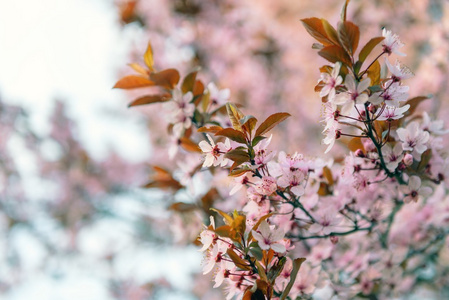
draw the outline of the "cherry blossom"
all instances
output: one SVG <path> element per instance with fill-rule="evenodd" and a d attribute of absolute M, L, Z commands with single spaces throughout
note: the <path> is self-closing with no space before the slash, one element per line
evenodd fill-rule
<path fill-rule="evenodd" d="M 388 144 L 385 145 L 382 149 L 383 154 L 384 158 L 387 163 L 387 167 L 391 172 L 395 171 L 398 165 L 402 160 L 403 156 L 403 151 L 401 143 L 397 143 L 393 148 Z"/>
<path fill-rule="evenodd" d="M 216 144 L 211 137 L 207 135 L 209 142 L 203 141 L 199 142 L 199 147 L 201 148 L 202 152 L 206 154 L 204 164 L 203 162 L 203 167 L 217 166 L 219 165 L 224 166 L 228 163 L 228 159 L 224 158 L 224 154 L 230 150 L 231 148 L 229 139 L 225 139 L 225 143 L 220 142 Z"/>
<path fill-rule="evenodd" d="M 402 48 L 404 45 L 396 34 L 393 34 L 390 30 L 386 30 L 385 27 L 382 32 L 382 36 L 385 38 L 382 44 L 384 52 L 386 52 L 390 56 L 393 52 L 394 53 L 400 56 L 405 56 L 407 55 L 403 53 L 398 51 L 398 49 Z"/>
<path fill-rule="evenodd" d="M 418 202 L 423 197 L 427 197 L 432 193 L 432 189 L 429 187 L 421 187 L 421 179 L 417 176 L 411 176 L 409 180 L 408 186 L 401 186 L 402 190 L 402 192 L 407 196 L 403 199 L 405 203 L 414 202 Z"/>
<path fill-rule="evenodd" d="M 339 76 L 339 74 L 341 66 L 341 62 L 337 62 L 332 70 L 332 74 L 325 73 L 321 73 L 321 76 L 320 81 L 324 82 L 324 85 L 320 93 L 320 97 L 323 97 L 328 96 L 329 101 L 333 101 L 335 97 L 336 93 L 336 87 L 341 84 L 343 80 L 341 76 Z"/>
<path fill-rule="evenodd" d="M 414 158 L 419 161 L 423 152 L 427 149 L 427 143 L 429 139 L 429 133 L 420 129 L 418 123 L 414 121 L 408 124 L 406 128 L 400 128 L 396 131 L 399 138 L 402 142 L 402 148 L 407 151 L 411 151 Z"/>
<path fill-rule="evenodd" d="M 265 221 L 262 221 L 257 231 L 252 231 L 254 237 L 258 242 L 261 249 L 265 250 L 272 249 L 276 252 L 280 253 L 284 253 L 286 250 L 285 246 L 279 242 L 284 238 L 285 233 L 280 229 L 275 230 L 271 229 L 269 224 Z"/>

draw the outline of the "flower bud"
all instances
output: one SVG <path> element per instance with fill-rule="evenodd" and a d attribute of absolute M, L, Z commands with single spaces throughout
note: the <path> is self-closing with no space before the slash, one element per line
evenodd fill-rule
<path fill-rule="evenodd" d="M 337 244 L 339 240 L 338 236 L 330 236 L 330 240 L 332 243 L 333 244 Z"/>
<path fill-rule="evenodd" d="M 403 161 L 405 165 L 406 166 L 410 166 L 413 162 L 413 156 L 410 154 L 408 153 L 404 156 Z"/>
<path fill-rule="evenodd" d="M 355 152 L 355 156 L 363 158 L 364 156 L 365 158 L 365 156 L 362 150 L 361 149 L 357 149 Z"/>
<path fill-rule="evenodd" d="M 374 105 L 370 104 L 368 107 L 368 111 L 371 113 L 375 113 L 376 111 L 376 107 Z"/>

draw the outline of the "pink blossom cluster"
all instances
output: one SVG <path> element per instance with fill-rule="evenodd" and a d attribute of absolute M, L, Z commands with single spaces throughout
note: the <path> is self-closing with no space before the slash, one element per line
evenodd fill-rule
<path fill-rule="evenodd" d="M 283 299 L 283 291 L 288 290 L 289 299 L 314 296 L 324 293 L 339 299 L 349 299 L 357 296 L 384 299 L 407 296 L 412 290 L 430 283 L 439 292 L 447 284 L 448 230 L 448 199 L 446 190 L 448 174 L 448 160 L 443 138 L 447 131 L 443 120 L 433 119 L 428 112 L 418 110 L 425 104 L 427 97 L 411 97 L 412 89 L 406 85 L 407 80 L 413 80 L 411 71 L 399 61 L 392 62 L 395 55 L 402 56 L 404 45 L 397 35 L 387 29 L 358 49 L 360 29 L 345 18 L 336 29 L 317 17 L 303 20 L 308 31 L 319 43 L 313 46 L 328 63 L 320 68 L 321 75 L 315 88 L 324 102 L 324 142 L 329 153 L 338 140 L 351 150 L 343 158 L 323 159 L 269 148 L 284 141 L 289 149 L 308 146 L 296 143 L 291 129 L 269 136 L 265 134 L 281 122 L 281 115 L 271 114 L 260 126 L 255 116 L 242 114 L 237 105 L 224 103 L 232 99 L 228 89 L 220 90 L 211 82 L 195 95 L 194 88 L 177 88 L 178 81 L 183 87 L 186 80 L 177 80 L 173 86 L 165 90 L 171 94 L 161 102 L 170 109 L 167 119 L 171 140 L 172 174 L 180 185 L 172 182 L 169 188 L 174 191 L 174 203 L 171 208 L 175 216 L 197 211 L 215 217 L 209 226 L 201 231 L 199 241 L 205 254 L 204 273 L 212 272 L 216 287 L 224 285 L 229 299 L 262 292 L 267 299 Z M 277 268 L 285 256 L 280 273 L 268 280 L 257 266 L 271 250 L 277 258 L 272 263 L 262 264 L 265 271 Z M 232 233 L 233 223 L 226 219 L 232 216 L 245 216 L 245 230 L 238 231 L 241 236 L 237 239 Z M 178 237 L 193 230 L 186 220 L 174 228 Z M 216 69 L 225 71 L 236 67 L 228 57 Z M 258 110 L 264 100 L 260 100 L 257 105 L 248 104 L 246 109 L 255 115 L 262 115 Z M 234 71 L 233 83 L 239 88 L 246 77 Z M 246 88 L 252 93 L 250 98 L 258 98 L 261 88 L 249 84 Z M 217 51 L 216 55 L 202 59 L 219 60 L 233 52 L 226 53 Z M 194 200 L 194 204 L 180 200 L 185 190 Z M 294 271 L 294 261 L 302 256 L 306 261 Z M 212 41 L 195 40 L 199 49 Z M 194 2 L 188 2 L 190 9 L 202 6 Z M 211 206 L 221 209 L 221 214 L 210 211 Z M 220 220 L 223 216 L 225 225 L 215 226 Z M 262 255 L 253 253 L 253 248 L 262 251 Z M 218 76 L 222 82 L 228 82 L 226 77 Z M 226 217 L 222 211 L 235 212 Z M 283 82 L 283 77 L 278 77 L 275 82 Z M 263 90 L 271 90 L 269 82 Z M 429 268 L 431 275 L 422 274 Z M 290 122 L 297 128 L 299 122 Z M 250 232 L 253 239 L 247 243 Z M 199 144 L 196 150 L 191 143 Z"/>

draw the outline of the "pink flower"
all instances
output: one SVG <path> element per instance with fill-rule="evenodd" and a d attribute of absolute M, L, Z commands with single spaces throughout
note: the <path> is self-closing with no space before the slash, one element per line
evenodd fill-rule
<path fill-rule="evenodd" d="M 400 40 L 398 36 L 390 31 L 384 28 L 382 32 L 382 36 L 386 38 L 383 41 L 383 48 L 384 52 L 390 55 L 394 53 L 400 56 L 405 56 L 407 55 L 403 53 L 398 51 L 398 49 L 403 47 L 404 45 Z"/>
<path fill-rule="evenodd" d="M 286 187 L 290 187 L 290 191 L 294 193 L 297 196 L 301 196 L 303 195 L 305 190 L 304 189 L 303 183 L 305 176 L 303 172 L 298 170 L 292 171 L 288 170 L 288 171 L 278 179 L 278 182 L 279 186 L 286 188 Z"/>
<path fill-rule="evenodd" d="M 322 89 L 320 93 L 320 97 L 323 97 L 328 96 L 329 101 L 333 101 L 335 97 L 336 93 L 336 89 L 335 88 L 342 83 L 342 78 L 339 74 L 341 66 L 341 62 L 337 62 L 334 67 L 331 74 L 325 73 L 321 73 L 321 77 L 320 81 L 324 82 L 325 84 Z"/>
<path fill-rule="evenodd" d="M 391 80 L 384 85 L 385 90 L 379 94 L 379 97 L 389 106 L 399 107 L 400 103 L 407 100 L 409 96 L 409 88 L 408 86 L 404 86 L 397 82 L 391 83 Z"/>
<path fill-rule="evenodd" d="M 262 180 L 254 187 L 259 194 L 268 196 L 274 193 L 277 189 L 276 179 L 270 176 L 263 176 Z"/>
<path fill-rule="evenodd" d="M 357 82 L 352 74 L 347 74 L 345 80 L 345 85 L 348 91 L 344 93 L 339 94 L 335 99 L 334 103 L 338 105 L 342 105 L 341 112 L 345 115 L 349 114 L 355 104 L 364 104 L 368 99 L 368 94 L 363 92 L 369 87 L 371 82 L 370 78 L 364 78 L 361 82 Z"/>
<path fill-rule="evenodd" d="M 429 132 L 421 130 L 418 123 L 414 121 L 409 124 L 406 128 L 400 128 L 396 131 L 398 136 L 402 143 L 403 150 L 407 151 L 411 151 L 414 158 L 419 161 L 423 152 L 427 149 L 426 143 L 428 142 L 429 138 Z"/>
<path fill-rule="evenodd" d="M 385 61 L 388 69 L 392 74 L 392 78 L 393 82 L 398 82 L 413 77 L 413 73 L 405 66 L 401 65 L 399 61 L 396 61 L 395 65 L 391 65 L 387 58 Z"/>
<path fill-rule="evenodd" d="M 432 193 L 432 189 L 429 187 L 421 187 L 421 179 L 417 176 L 410 176 L 408 186 L 401 186 L 401 189 L 403 193 L 407 195 L 404 199 L 404 203 L 408 203 L 412 201 L 417 202 L 423 198 L 421 197 L 427 197 Z"/>
<path fill-rule="evenodd" d="M 385 160 L 387 164 L 387 168 L 388 168 L 390 172 L 394 172 L 398 165 L 401 161 L 403 157 L 403 151 L 401 143 L 397 143 L 393 148 L 388 144 L 385 145 L 382 149 L 382 153 Z"/>
<path fill-rule="evenodd" d="M 199 142 L 199 147 L 201 148 L 202 152 L 206 154 L 204 164 L 203 162 L 203 167 L 217 166 L 219 165 L 224 166 L 230 161 L 223 157 L 225 153 L 232 149 L 230 145 L 230 140 L 226 138 L 225 143 L 218 142 L 216 146 L 211 136 L 207 135 L 209 142 L 203 141 Z"/>
<path fill-rule="evenodd" d="M 252 230 L 253 236 L 257 241 L 261 249 L 266 250 L 272 249 L 278 253 L 284 253 L 286 250 L 285 246 L 279 242 L 284 238 L 284 232 L 280 229 L 275 230 L 270 228 L 270 225 L 264 220 L 259 226 L 257 231 Z"/>
<path fill-rule="evenodd" d="M 386 105 L 384 109 L 382 110 L 382 108 L 378 108 L 377 113 L 376 111 L 377 116 L 382 111 L 380 115 L 377 119 L 377 120 L 382 121 L 390 121 L 399 119 L 403 117 L 404 117 L 404 113 L 410 108 L 410 104 L 408 104 L 404 106 L 399 108 L 398 107 L 390 106 Z"/>
<path fill-rule="evenodd" d="M 309 229 L 309 233 L 316 233 L 321 232 L 325 235 L 329 234 L 335 230 L 335 226 L 341 223 L 342 219 L 339 215 L 337 211 L 332 207 L 327 207 L 329 208 L 324 208 L 318 211 L 313 215 L 317 223 L 312 224 Z"/>
<path fill-rule="evenodd" d="M 207 89 L 209 93 L 210 101 L 210 106 L 213 107 L 219 107 L 225 104 L 229 100 L 230 96 L 230 91 L 229 89 L 225 89 L 219 90 L 217 86 L 212 82 L 208 84 Z"/>

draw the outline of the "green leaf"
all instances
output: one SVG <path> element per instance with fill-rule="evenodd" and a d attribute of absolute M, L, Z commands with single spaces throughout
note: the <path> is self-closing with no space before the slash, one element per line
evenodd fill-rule
<path fill-rule="evenodd" d="M 276 113 L 271 115 L 258 127 L 256 131 L 255 136 L 260 136 L 268 132 L 277 125 L 286 119 L 290 116 L 292 116 L 288 113 Z"/>
<path fill-rule="evenodd" d="M 216 136 L 223 136 L 228 138 L 236 142 L 244 144 L 247 142 L 244 134 L 240 131 L 238 131 L 232 128 L 225 128 L 215 133 Z"/>
<path fill-rule="evenodd" d="M 355 52 L 358 46 L 360 35 L 359 27 L 357 26 L 353 23 L 349 21 L 343 21 L 345 22 L 340 22 L 338 25 L 338 36 L 340 43 L 349 55 L 352 56 Z"/>
<path fill-rule="evenodd" d="M 294 260 L 293 261 L 293 267 L 292 271 L 290 275 L 290 280 L 282 294 L 280 298 L 280 300 L 285 300 L 290 292 L 291 288 L 292 288 L 297 276 L 297 274 L 302 264 L 306 259 L 304 258 L 298 258 Z"/>
<path fill-rule="evenodd" d="M 283 258 L 280 258 L 276 265 L 273 266 L 269 271 L 267 275 L 267 276 L 270 281 L 270 282 L 274 283 L 275 279 L 279 276 L 286 262 L 286 257 L 281 257 Z"/>
<path fill-rule="evenodd" d="M 362 64 L 363 63 L 372 51 L 376 45 L 377 45 L 382 41 L 384 40 L 384 37 L 374 37 L 376 38 L 372 38 L 362 49 L 359 54 L 359 60 Z"/>
<path fill-rule="evenodd" d="M 319 51 L 318 53 L 320 56 L 333 63 L 335 63 L 339 61 L 345 64 L 350 67 L 352 67 L 352 62 L 350 57 L 346 51 L 340 46 L 339 46 L 331 45 L 333 46 L 328 46 Z"/>
<path fill-rule="evenodd" d="M 419 163 L 417 168 L 417 172 L 419 173 L 424 171 L 428 164 L 432 156 L 432 151 L 431 149 L 427 149 L 424 153 L 422 153 L 420 162 Z"/>
<path fill-rule="evenodd" d="M 267 138 L 263 136 L 257 136 L 253 139 L 252 143 L 252 147 L 254 147 L 261 141 Z"/>
<path fill-rule="evenodd" d="M 380 85 L 372 85 L 374 86 L 370 86 L 368 89 L 373 93 L 379 92 L 384 90 L 382 88 Z"/>
<path fill-rule="evenodd" d="M 248 151 L 238 149 L 235 149 L 231 150 L 224 155 L 224 157 L 230 159 L 234 161 L 242 161 L 244 162 L 249 161 L 250 158 L 248 153 L 246 152 Z"/>
<path fill-rule="evenodd" d="M 258 261 L 255 261 L 255 264 L 257 268 L 258 273 L 260 277 L 263 281 L 268 281 L 267 276 L 263 267 Z"/>
<path fill-rule="evenodd" d="M 315 18 L 306 18 L 301 20 L 305 28 L 310 35 L 325 46 L 333 45 L 334 44 L 330 37 L 328 36 L 323 24 L 322 20 L 314 17 Z"/>
<path fill-rule="evenodd" d="M 256 247 L 249 248 L 251 249 L 249 250 L 252 255 L 258 260 L 259 260 L 259 261 L 263 259 L 263 253 L 261 248 L 257 245 Z"/>

